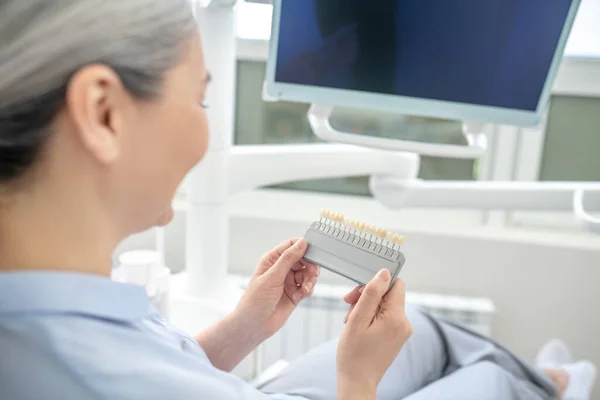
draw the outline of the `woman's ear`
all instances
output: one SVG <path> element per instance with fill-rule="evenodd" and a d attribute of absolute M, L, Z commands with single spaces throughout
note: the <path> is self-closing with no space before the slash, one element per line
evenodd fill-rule
<path fill-rule="evenodd" d="M 79 70 L 71 79 L 68 85 L 66 96 L 66 107 L 77 136 L 84 148 L 91 153 L 98 162 L 105 164 L 109 164 L 115 161 L 120 154 L 127 116 L 132 110 L 130 96 L 116 73 L 111 69 L 102 65 L 92 65 Z"/>

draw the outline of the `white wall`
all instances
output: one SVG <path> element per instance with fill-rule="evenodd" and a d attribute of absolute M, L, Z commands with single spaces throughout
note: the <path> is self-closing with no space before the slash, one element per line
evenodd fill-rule
<path fill-rule="evenodd" d="M 520 356 L 532 361 L 539 346 L 548 338 L 560 337 L 569 344 L 578 358 L 588 358 L 600 366 L 600 291 L 600 237 L 585 233 L 512 230 L 484 227 L 480 225 L 481 215 L 476 211 L 448 212 L 427 210 L 393 211 L 385 209 L 369 199 L 353 199 L 347 197 L 261 191 L 239 195 L 231 200 L 230 268 L 233 272 L 249 274 L 261 254 L 288 237 L 302 235 L 322 205 L 352 217 L 395 229 L 405 234 L 407 241 L 405 249 L 408 261 L 402 274 L 409 290 L 490 297 L 495 302 L 497 313 L 493 328 L 495 338 Z M 178 203 L 178 214 L 167 230 L 167 262 L 172 268 L 181 269 L 184 263 L 185 205 Z M 153 236 L 150 231 L 127 240 L 118 250 L 153 246 Z M 324 274 L 323 280 L 346 282 L 332 275 Z"/>

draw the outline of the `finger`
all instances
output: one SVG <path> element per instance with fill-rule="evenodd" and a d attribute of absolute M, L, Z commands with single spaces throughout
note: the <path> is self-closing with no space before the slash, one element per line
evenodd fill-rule
<path fill-rule="evenodd" d="M 296 285 L 297 286 L 301 286 L 304 282 L 305 281 L 304 272 L 303 270 L 299 271 L 294 272 L 294 282 Z"/>
<path fill-rule="evenodd" d="M 318 278 L 320 274 L 319 267 L 315 266 L 309 266 L 305 268 L 304 271 L 305 276 L 312 278 Z"/>
<path fill-rule="evenodd" d="M 291 293 L 292 293 L 296 290 L 297 286 L 295 275 L 296 274 L 292 271 L 286 276 L 285 281 L 285 288 Z"/>
<path fill-rule="evenodd" d="M 306 269 L 307 267 L 303 265 L 302 264 L 301 262 L 297 262 L 296 264 L 292 266 L 291 270 L 294 271 L 300 271 Z"/>
<path fill-rule="evenodd" d="M 312 296 L 315 287 L 317 282 L 316 278 L 312 278 L 308 280 L 307 279 L 302 288 L 303 290 L 304 298 L 308 298 L 308 297 Z"/>
<path fill-rule="evenodd" d="M 319 270 L 320 270 L 320 267 L 315 264 L 312 263 L 304 259 L 301 259 L 299 263 L 306 267 L 313 267 Z"/>
<path fill-rule="evenodd" d="M 317 281 L 317 277 L 314 270 L 315 269 L 307 268 L 303 270 L 296 273 L 297 274 L 301 274 L 299 275 L 301 276 L 296 278 L 298 284 L 304 286 L 304 285 L 310 283 L 311 285 L 311 289 L 314 287 Z"/>
<path fill-rule="evenodd" d="M 307 261 L 303 259 L 301 259 L 297 267 L 293 267 L 292 270 L 298 270 L 303 269 L 307 270 L 312 271 L 311 276 L 320 276 L 320 267 Z"/>
<path fill-rule="evenodd" d="M 296 283 L 295 273 L 292 270 L 286 277 L 284 288 L 285 292 L 291 301 L 296 305 L 301 299 L 302 295 L 301 290 L 303 288 Z"/>
<path fill-rule="evenodd" d="M 263 255 L 255 272 L 255 275 L 262 275 L 275 264 L 285 251 L 291 247 L 297 242 L 298 238 L 292 238 L 282 242 L 273 249 L 267 253 Z"/>
<path fill-rule="evenodd" d="M 308 282 L 312 283 L 312 284 L 313 289 L 318 280 L 317 270 L 316 272 L 315 268 L 311 268 L 309 267 L 302 271 L 302 275 L 303 283 Z"/>
<path fill-rule="evenodd" d="M 278 258 L 282 256 L 284 252 L 294 245 L 300 238 L 298 237 L 294 237 L 282 242 L 271 251 L 278 257 L 276 258 Z"/>
<path fill-rule="evenodd" d="M 364 289 L 364 286 L 357 286 L 350 292 L 344 296 L 344 301 L 348 304 L 353 304 L 357 302 L 360 297 L 361 294 Z"/>
<path fill-rule="evenodd" d="M 312 296 L 314 293 L 316 286 L 318 283 L 318 277 L 316 277 L 312 279 L 313 285 L 311 290 L 309 296 Z"/>
<path fill-rule="evenodd" d="M 313 287 L 314 289 L 314 287 L 318 281 L 318 277 L 317 272 L 315 268 L 310 268 L 310 267 L 301 271 L 302 275 L 302 280 L 301 284 L 303 284 L 307 282 L 311 282 Z"/>
<path fill-rule="evenodd" d="M 278 281 L 284 282 L 287 275 L 303 256 L 307 248 L 307 243 L 304 238 L 300 238 L 291 246 L 284 251 L 275 263 L 266 273 L 268 274 Z"/>
<path fill-rule="evenodd" d="M 287 274 L 285 282 L 285 289 L 289 296 L 293 301 L 297 301 L 305 295 L 305 293 L 296 294 L 302 287 L 305 282 L 312 278 L 312 274 L 308 271 L 308 267 L 302 270 L 294 271 L 292 267 L 292 271 Z"/>
<path fill-rule="evenodd" d="M 383 269 L 366 285 L 357 303 L 354 311 L 349 319 L 349 323 L 355 323 L 360 327 L 368 327 L 372 322 L 377 312 L 383 297 L 388 289 L 391 278 L 389 270 Z"/>
<path fill-rule="evenodd" d="M 405 306 L 405 283 L 400 279 L 396 279 L 390 291 L 386 294 L 383 302 L 382 303 L 382 311 L 397 311 L 404 312 Z"/>
<path fill-rule="evenodd" d="M 316 278 L 305 280 L 304 284 L 293 289 L 291 297 L 292 301 L 297 305 L 298 304 L 305 299 L 312 296 L 315 287 L 317 282 Z"/>
<path fill-rule="evenodd" d="M 352 304 L 350 307 L 348 312 L 344 319 L 344 324 L 346 324 L 355 307 L 356 304 Z"/>

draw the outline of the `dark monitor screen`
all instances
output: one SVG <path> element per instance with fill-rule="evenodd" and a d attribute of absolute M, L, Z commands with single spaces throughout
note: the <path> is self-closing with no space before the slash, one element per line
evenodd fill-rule
<path fill-rule="evenodd" d="M 530 111 L 537 109 L 573 0 L 281 0 L 281 7 L 275 73 L 275 82 L 350 90 Z"/>

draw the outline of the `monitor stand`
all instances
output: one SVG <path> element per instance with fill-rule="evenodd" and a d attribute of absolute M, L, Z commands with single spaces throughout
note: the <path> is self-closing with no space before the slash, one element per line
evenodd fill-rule
<path fill-rule="evenodd" d="M 338 131 L 331 126 L 330 119 L 334 107 L 313 104 L 308 111 L 308 120 L 315 135 L 324 141 L 350 144 L 355 145 L 391 151 L 399 151 L 415 153 L 420 155 L 437 157 L 467 159 L 476 159 L 483 156 L 487 148 L 487 137 L 484 133 L 488 124 L 472 122 L 463 122 L 463 133 L 467 142 L 467 146 L 447 144 L 428 143 L 397 139 L 383 138 Z"/>
<path fill-rule="evenodd" d="M 575 191 L 573 198 L 573 209 L 575 218 L 586 230 L 600 234 L 600 218 L 592 215 L 588 213 L 585 208 L 584 203 L 585 190 L 581 188 Z"/>

